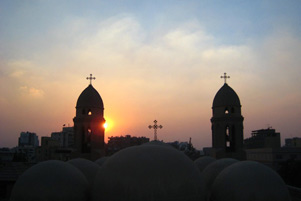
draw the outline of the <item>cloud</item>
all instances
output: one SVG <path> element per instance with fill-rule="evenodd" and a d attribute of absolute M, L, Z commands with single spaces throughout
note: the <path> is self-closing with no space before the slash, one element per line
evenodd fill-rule
<path fill-rule="evenodd" d="M 243 113 L 247 119 L 253 118 L 247 115 L 254 115 L 253 119 L 263 119 L 263 114 L 259 115 L 264 105 L 278 104 L 277 112 L 281 112 L 284 101 L 279 101 L 277 94 L 292 92 L 298 94 L 287 99 L 296 102 L 300 100 L 300 95 L 290 87 L 298 88 L 297 82 L 280 83 L 276 80 L 288 80 L 292 76 L 296 78 L 300 75 L 300 58 L 298 54 L 301 46 L 299 38 L 289 32 L 276 34 L 268 37 L 263 41 L 247 42 L 243 44 L 222 44 L 219 38 L 211 34 L 197 21 L 184 22 L 176 26 L 150 32 L 144 29 L 142 25 L 134 15 L 121 14 L 95 23 L 89 23 L 88 19 L 78 19 L 73 23 L 66 23 L 66 27 L 61 30 L 55 30 L 57 37 L 50 49 L 44 49 L 27 60 L 21 59 L 8 63 L 10 81 L 18 80 L 16 88 L 23 98 L 27 98 L 28 108 L 32 105 L 31 100 L 44 98 L 46 94 L 53 100 L 58 97 L 67 102 L 63 107 L 73 107 L 82 87 L 87 83 L 85 77 L 92 73 L 98 79 L 92 83 L 103 97 L 106 108 L 106 114 L 110 118 L 114 117 L 116 122 L 122 119 L 128 119 L 122 128 L 116 123 L 123 131 L 128 132 L 130 125 L 134 127 L 139 126 L 138 130 L 144 133 L 143 123 L 154 116 L 159 117 L 165 124 L 170 125 L 170 133 L 165 134 L 172 140 L 172 133 L 180 135 L 183 129 L 188 133 L 194 133 L 196 140 L 200 133 L 205 133 L 210 139 L 210 116 L 212 101 L 217 90 L 222 86 L 223 82 L 219 77 L 226 71 L 231 77 L 229 83 L 242 99 Z M 174 122 L 185 121 L 194 123 L 186 127 L 182 126 L 180 130 Z M 54 101 L 44 99 L 49 108 L 57 107 Z M 69 34 L 66 42 L 66 30 L 72 30 Z M 271 108 L 265 108 L 267 114 Z M 246 125 L 247 130 L 252 130 Z M 138 132 L 132 134 L 140 135 Z"/>
<path fill-rule="evenodd" d="M 38 98 L 43 98 L 45 93 L 44 92 L 43 90 L 34 88 L 35 87 L 21 86 L 19 89 L 22 95 L 27 97 Z"/>

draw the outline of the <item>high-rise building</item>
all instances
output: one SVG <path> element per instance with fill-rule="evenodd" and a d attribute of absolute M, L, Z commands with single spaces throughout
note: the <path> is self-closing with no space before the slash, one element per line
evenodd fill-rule
<path fill-rule="evenodd" d="M 276 132 L 275 129 L 267 128 L 269 129 L 264 129 L 256 130 L 252 131 L 251 137 L 244 140 L 244 145 L 245 149 L 267 148 L 270 148 L 277 149 L 281 147 L 281 144 L 280 133 Z"/>
<path fill-rule="evenodd" d="M 39 145 L 39 140 L 37 135 L 35 134 L 37 133 L 33 133 L 26 131 L 28 132 L 22 132 L 21 131 L 20 136 L 18 140 L 18 146 L 20 147 L 29 146 L 38 147 Z"/>
<path fill-rule="evenodd" d="M 60 147 L 73 147 L 74 143 L 74 131 L 73 127 L 63 127 L 62 131 L 60 132 L 52 132 L 50 137 L 60 142 Z"/>

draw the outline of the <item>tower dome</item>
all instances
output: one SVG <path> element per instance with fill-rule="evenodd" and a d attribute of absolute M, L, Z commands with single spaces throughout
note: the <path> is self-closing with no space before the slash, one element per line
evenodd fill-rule
<path fill-rule="evenodd" d="M 95 88 L 90 84 L 80 95 L 77 101 L 76 108 L 98 108 L 103 109 L 104 107 L 103 102 L 101 97 Z"/>
<path fill-rule="evenodd" d="M 232 106 L 236 106 L 240 107 L 241 106 L 239 98 L 235 91 L 226 83 L 225 83 L 216 94 L 213 103 L 213 108 L 217 107 Z"/>

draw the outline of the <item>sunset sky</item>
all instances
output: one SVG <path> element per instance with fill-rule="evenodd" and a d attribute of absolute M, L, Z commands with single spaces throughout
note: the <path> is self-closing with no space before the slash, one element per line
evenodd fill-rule
<path fill-rule="evenodd" d="M 63 123 L 72 126 L 77 98 L 90 82 L 86 78 L 91 73 L 97 78 L 92 83 L 103 99 L 108 127 L 105 137 L 125 135 L 153 137 L 153 131 L 147 127 L 156 119 L 164 126 L 158 133 L 158 139 L 166 141 L 188 141 L 191 136 L 194 147 L 199 148 L 211 146 L 211 122 L 213 98 L 224 82 L 220 77 L 225 71 L 231 78 L 227 81 L 240 97 L 244 119 L 244 138 L 249 137 L 252 130 L 262 129 L 271 126 L 281 133 L 282 142 L 289 137 L 301 137 L 301 0 L 242 1 L 160 0 L 147 1 L 139 0 L 135 1 L 117 0 L 108 1 L 56 0 L 41 0 L 31 1 L 13 0 L 0 2 L 0 147 L 15 147 L 21 131 L 35 132 L 39 136 L 50 136 L 51 132 L 62 130 Z"/>

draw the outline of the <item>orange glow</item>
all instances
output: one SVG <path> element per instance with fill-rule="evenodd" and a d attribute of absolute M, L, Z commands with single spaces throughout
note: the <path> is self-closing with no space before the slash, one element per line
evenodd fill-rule
<path fill-rule="evenodd" d="M 103 126 L 106 130 L 108 127 L 108 123 L 107 122 L 103 124 Z"/>
<path fill-rule="evenodd" d="M 106 118 L 106 122 L 102 125 L 103 127 L 103 129 L 104 127 L 106 132 L 107 132 L 112 129 L 113 125 L 113 121 L 110 119 Z"/>

